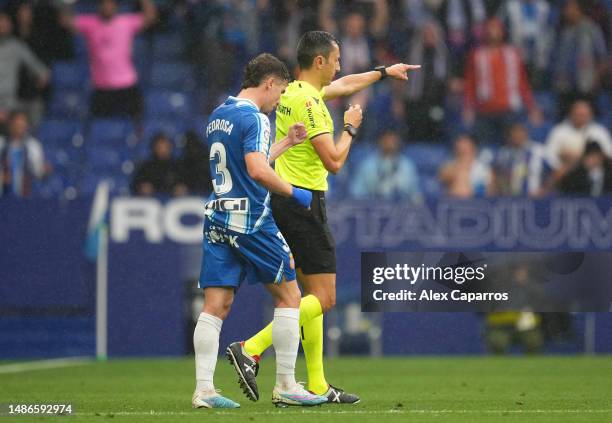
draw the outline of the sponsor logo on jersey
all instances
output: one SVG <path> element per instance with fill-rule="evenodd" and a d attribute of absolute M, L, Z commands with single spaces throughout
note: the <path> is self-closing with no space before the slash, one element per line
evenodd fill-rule
<path fill-rule="evenodd" d="M 282 114 L 289 116 L 291 113 L 291 108 L 281 104 L 279 104 L 277 108 L 277 111 Z"/>
<path fill-rule="evenodd" d="M 239 248 L 237 241 L 238 235 L 230 235 L 219 230 L 223 229 L 218 227 L 212 226 L 206 234 L 207 240 L 211 243 L 226 243 L 235 248 Z"/>
<path fill-rule="evenodd" d="M 221 198 L 210 201 L 205 205 L 206 210 L 212 210 L 224 212 L 241 211 L 248 211 L 249 207 L 249 200 L 246 196 L 242 198 Z"/>
<path fill-rule="evenodd" d="M 313 128 L 315 128 L 316 127 L 314 119 L 314 115 L 312 109 L 312 104 L 309 100 L 308 102 L 306 102 L 307 111 L 307 115 L 310 127 Z"/>

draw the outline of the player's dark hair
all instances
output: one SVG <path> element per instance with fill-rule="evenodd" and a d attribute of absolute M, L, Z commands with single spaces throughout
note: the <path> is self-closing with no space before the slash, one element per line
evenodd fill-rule
<path fill-rule="evenodd" d="M 245 69 L 244 81 L 242 85 L 243 89 L 248 88 L 257 87 L 268 77 L 273 76 L 286 81 L 290 81 L 290 74 L 285 64 L 280 60 L 271 54 L 267 53 L 262 53 L 250 61 L 247 65 Z"/>
<path fill-rule="evenodd" d="M 338 40 L 331 33 L 323 31 L 308 31 L 299 39 L 297 50 L 297 57 L 298 63 L 301 69 L 309 69 L 312 65 L 315 58 L 320 55 L 327 59 L 333 48 L 334 43 L 339 46 Z"/>

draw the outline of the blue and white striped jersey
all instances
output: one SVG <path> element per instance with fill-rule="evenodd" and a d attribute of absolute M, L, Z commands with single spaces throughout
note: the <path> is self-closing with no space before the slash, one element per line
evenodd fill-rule
<path fill-rule="evenodd" d="M 267 116 L 261 113 L 256 105 L 249 100 L 230 96 L 224 103 L 215 109 L 209 118 L 206 133 L 210 154 L 210 166 L 214 191 L 209 198 L 205 207 L 205 215 L 216 224 L 236 232 L 248 234 L 257 231 L 270 213 L 269 203 L 270 197 L 268 190 L 252 179 L 248 174 L 244 156 L 251 152 L 261 152 L 269 159 L 270 145 L 270 124 Z"/>

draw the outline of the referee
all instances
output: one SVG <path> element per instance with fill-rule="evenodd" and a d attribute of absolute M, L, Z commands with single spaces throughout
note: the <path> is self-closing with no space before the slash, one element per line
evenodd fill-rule
<path fill-rule="evenodd" d="M 340 69 L 340 50 L 338 41 L 332 34 L 321 31 L 309 31 L 302 36 L 298 45 L 297 57 L 300 70 L 297 80 L 289 84 L 282 96 L 276 111 L 276 140 L 284 139 L 290 126 L 300 121 L 305 124 L 307 133 L 306 141 L 289 149 L 275 160 L 275 169 L 280 177 L 294 186 L 309 190 L 313 193 L 310 209 L 305 209 L 280 196 L 272 195 L 271 203 L 273 216 L 280 230 L 286 239 L 294 256 L 298 280 L 302 287 L 304 296 L 300 306 L 300 331 L 308 372 L 308 389 L 313 393 L 326 396 L 329 403 L 359 403 L 359 397 L 332 386 L 325 379 L 323 368 L 323 314 L 334 307 L 336 299 L 336 268 L 335 243 L 327 221 L 325 199 L 328 172 L 335 174 L 344 166 L 353 140 L 362 121 L 362 108 L 358 105 L 350 106 L 344 114 L 344 126 L 334 141 L 333 122 L 324 100 L 351 95 L 386 77 L 407 80 L 407 71 L 421 67 L 399 63 L 388 67 L 380 66 L 369 72 L 345 76 L 333 81 L 335 75 Z M 271 324 L 244 343 L 233 343 L 228 349 L 243 362 L 251 365 L 255 376 L 259 356 L 271 343 Z M 242 380 L 249 385 L 256 388 L 254 376 L 244 374 Z"/>

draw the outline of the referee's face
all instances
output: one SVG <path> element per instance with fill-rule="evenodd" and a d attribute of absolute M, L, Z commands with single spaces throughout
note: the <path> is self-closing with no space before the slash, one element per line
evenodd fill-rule
<path fill-rule="evenodd" d="M 339 46 L 335 43 L 333 43 L 333 47 L 329 55 L 323 64 L 321 68 L 322 78 L 322 85 L 325 86 L 329 85 L 333 80 L 336 74 L 336 73 L 340 71 L 340 53 Z"/>

